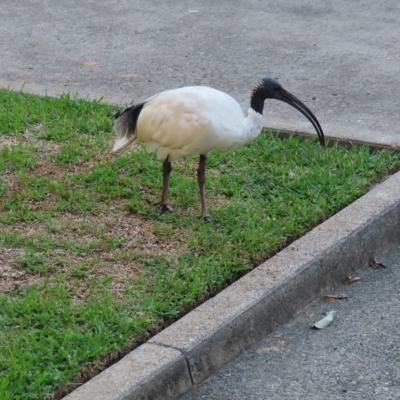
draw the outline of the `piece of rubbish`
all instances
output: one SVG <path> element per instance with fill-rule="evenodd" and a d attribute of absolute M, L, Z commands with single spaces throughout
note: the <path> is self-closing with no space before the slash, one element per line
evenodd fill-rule
<path fill-rule="evenodd" d="M 350 284 L 355 282 L 356 281 L 361 280 L 361 278 L 359 277 L 349 276 L 344 280 L 344 284 Z"/>
<path fill-rule="evenodd" d="M 322 329 L 326 327 L 332 322 L 336 315 L 336 311 L 333 311 L 333 310 L 329 312 L 325 315 L 327 316 L 316 322 L 312 325 L 312 328 L 321 329 Z"/>
<path fill-rule="evenodd" d="M 373 259 L 371 259 L 369 260 L 369 264 L 372 268 L 376 269 L 381 268 L 386 268 L 386 266 L 384 264 L 377 262 Z"/>
<path fill-rule="evenodd" d="M 329 302 L 333 302 L 337 299 L 347 299 L 349 296 L 345 294 L 339 294 L 335 295 L 325 295 L 323 298 L 324 301 Z"/>

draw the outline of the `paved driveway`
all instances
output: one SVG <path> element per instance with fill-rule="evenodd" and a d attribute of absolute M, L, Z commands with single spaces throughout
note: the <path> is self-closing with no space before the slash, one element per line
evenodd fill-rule
<path fill-rule="evenodd" d="M 62 0 L 2 0 L 0 15 L 0 86 L 26 90 L 31 92 L 55 94 L 69 91 L 121 104 L 165 89 L 188 85 L 209 85 L 231 93 L 247 110 L 251 88 L 260 77 L 271 76 L 279 78 L 282 84 L 310 106 L 320 120 L 327 134 L 400 145 L 399 97 L 400 79 L 400 4 L 397 0 L 329 1 L 311 2 L 307 0 L 272 1 L 254 0 L 189 1 L 99 0 L 92 1 Z M 266 126 L 314 132 L 307 120 L 287 105 L 270 101 L 265 110 Z"/>

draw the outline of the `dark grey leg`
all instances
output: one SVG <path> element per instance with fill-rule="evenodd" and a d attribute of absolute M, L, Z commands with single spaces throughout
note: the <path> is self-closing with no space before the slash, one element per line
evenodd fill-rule
<path fill-rule="evenodd" d="M 169 160 L 169 156 L 167 156 L 163 163 L 163 187 L 162 194 L 161 205 L 159 209 L 158 216 L 159 216 L 165 212 L 172 212 L 174 211 L 172 207 L 168 204 L 168 192 L 169 178 L 172 168 L 171 163 Z"/>
<path fill-rule="evenodd" d="M 200 193 L 201 205 L 201 214 L 199 218 L 202 218 L 206 220 L 210 219 L 210 218 L 207 214 L 207 210 L 205 192 L 205 172 L 206 160 L 206 156 L 202 155 L 200 155 L 199 162 L 199 167 L 197 172 L 199 188 Z"/>

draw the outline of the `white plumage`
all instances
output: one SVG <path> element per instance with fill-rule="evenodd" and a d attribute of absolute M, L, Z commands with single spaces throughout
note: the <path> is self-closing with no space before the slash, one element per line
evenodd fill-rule
<path fill-rule="evenodd" d="M 159 214 L 172 210 L 167 201 L 168 182 L 171 169 L 171 162 L 192 155 L 200 155 L 200 160 L 198 174 L 202 208 L 201 217 L 207 217 L 204 185 L 206 156 L 212 149 L 235 149 L 254 140 L 261 132 L 263 125 L 263 118 L 262 114 L 265 98 L 274 98 L 288 103 L 303 113 L 312 123 L 316 129 L 322 145 L 324 141 L 323 132 L 317 120 L 308 108 L 290 93 L 284 90 L 279 83 L 266 77 L 256 85 L 251 95 L 251 106 L 246 117 L 238 102 L 227 94 L 215 89 L 201 86 L 187 87 L 166 91 L 153 96 L 140 104 L 123 109 L 115 115 L 114 133 L 118 136 L 112 151 L 116 152 L 137 140 L 146 144 L 146 151 L 151 152 L 157 151 L 157 159 L 164 160 L 163 167 L 164 182 L 163 192 Z"/>
<path fill-rule="evenodd" d="M 212 88 L 200 86 L 196 87 L 187 87 L 165 91 L 146 100 L 137 121 L 136 128 L 136 136 L 132 135 L 128 143 L 125 135 L 116 141 L 113 151 L 117 151 L 135 140 L 146 143 L 146 148 L 149 153 L 157 150 L 157 158 L 161 160 L 169 156 L 171 162 L 191 155 L 200 154 L 207 155 L 212 149 L 234 149 L 252 141 L 258 136 L 262 128 L 263 119 L 262 115 L 249 108 L 249 117 L 246 119 L 241 108 L 237 101 L 227 94 Z"/>

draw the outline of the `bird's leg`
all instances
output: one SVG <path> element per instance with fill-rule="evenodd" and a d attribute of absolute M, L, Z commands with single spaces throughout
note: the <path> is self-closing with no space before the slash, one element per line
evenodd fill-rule
<path fill-rule="evenodd" d="M 207 214 L 207 210 L 205 192 L 205 174 L 206 156 L 204 155 L 200 155 L 199 161 L 199 165 L 197 173 L 200 193 L 201 203 L 201 214 L 199 218 L 203 218 L 205 220 L 211 219 L 210 218 Z"/>
<path fill-rule="evenodd" d="M 173 212 L 174 211 L 172 207 L 168 204 L 168 191 L 169 179 L 170 173 L 172 169 L 171 163 L 169 160 L 169 156 L 167 156 L 163 163 L 163 187 L 162 194 L 161 205 L 159 209 L 158 216 L 162 214 L 167 211 L 169 212 Z"/>

